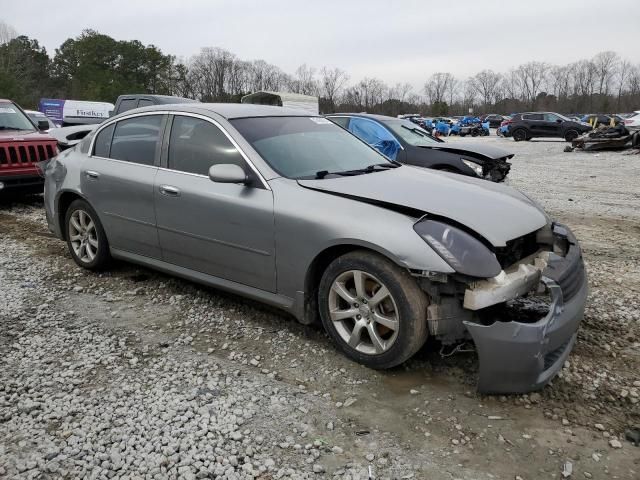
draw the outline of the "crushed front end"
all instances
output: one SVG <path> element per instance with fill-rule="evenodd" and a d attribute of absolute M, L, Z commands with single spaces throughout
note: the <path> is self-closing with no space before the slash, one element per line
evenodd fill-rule
<path fill-rule="evenodd" d="M 543 388 L 562 367 L 576 340 L 578 327 L 583 317 L 587 294 L 587 277 L 580 247 L 575 237 L 567 227 L 554 223 L 508 243 L 494 252 L 501 268 L 498 274 L 489 278 L 481 279 L 466 275 L 450 275 L 426 274 L 422 276 L 421 285 L 432 301 L 427 313 L 430 333 L 436 336 L 445 344 L 452 344 L 472 338 L 479 360 L 478 390 L 483 393 L 524 393 Z"/>

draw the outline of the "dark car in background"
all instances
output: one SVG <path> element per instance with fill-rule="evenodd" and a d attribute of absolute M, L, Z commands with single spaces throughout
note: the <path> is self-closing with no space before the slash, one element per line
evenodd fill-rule
<path fill-rule="evenodd" d="M 482 178 L 496 182 L 501 182 L 506 178 L 511 166 L 508 160 L 514 156 L 505 150 L 488 145 L 466 144 L 458 146 L 433 137 L 425 130 L 406 120 L 379 115 L 359 113 L 360 114 L 332 114 L 327 117 L 393 160 L 406 164 L 451 172 L 478 178 Z"/>
<path fill-rule="evenodd" d="M 550 137 L 564 138 L 568 142 L 572 141 L 580 135 L 589 131 L 592 127 L 587 123 L 572 120 L 560 114 L 552 112 L 526 112 L 513 115 L 508 123 L 510 135 L 517 141 L 522 141 L 529 140 L 533 138 Z"/>
<path fill-rule="evenodd" d="M 480 117 L 483 123 L 488 122 L 490 126 L 490 128 L 498 128 L 505 119 L 506 117 L 503 116 L 498 114 L 488 114 Z"/>

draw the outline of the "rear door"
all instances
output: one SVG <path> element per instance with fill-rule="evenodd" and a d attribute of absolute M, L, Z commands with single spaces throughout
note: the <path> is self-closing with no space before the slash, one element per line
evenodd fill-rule
<path fill-rule="evenodd" d="M 81 173 L 81 188 L 86 198 L 98 214 L 104 226 L 111 247 L 133 253 L 154 258 L 161 258 L 154 206 L 154 182 L 158 169 L 162 133 L 166 124 L 166 114 L 139 114 L 121 120 L 103 128 L 97 133 L 90 155 L 85 159 Z"/>
<path fill-rule="evenodd" d="M 174 115 L 171 123 L 163 161 L 165 168 L 159 170 L 155 183 L 155 201 L 160 242 L 164 260 L 169 263 L 260 289 L 276 292 L 273 193 L 251 168 L 237 146 L 216 122 L 206 117 Z M 240 165 L 252 179 L 251 185 L 215 183 L 208 178 L 208 171 L 213 164 L 230 164 Z"/>
<path fill-rule="evenodd" d="M 540 137 L 547 136 L 544 127 L 544 115 L 541 113 L 532 113 L 530 114 L 523 114 L 522 117 L 528 127 L 530 132 L 532 136 Z"/>

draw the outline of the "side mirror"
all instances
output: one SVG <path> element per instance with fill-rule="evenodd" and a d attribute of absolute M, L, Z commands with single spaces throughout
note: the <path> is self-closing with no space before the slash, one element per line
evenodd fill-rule
<path fill-rule="evenodd" d="M 219 183 L 227 183 L 244 184 L 248 183 L 249 179 L 243 168 L 235 164 L 218 164 L 210 167 L 209 172 L 209 177 L 211 181 Z"/>
<path fill-rule="evenodd" d="M 561 123 L 564 121 L 562 119 L 558 119 L 557 118 L 556 123 Z"/>
<path fill-rule="evenodd" d="M 37 124 L 38 129 L 42 131 L 47 130 L 51 127 L 49 127 L 49 122 L 45 120 L 39 120 Z"/>

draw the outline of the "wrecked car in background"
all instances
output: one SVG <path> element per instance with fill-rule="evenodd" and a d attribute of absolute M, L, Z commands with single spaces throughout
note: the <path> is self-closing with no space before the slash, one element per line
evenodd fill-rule
<path fill-rule="evenodd" d="M 483 392 L 527 392 L 544 386 L 562 366 L 574 344 L 587 297 L 587 282 L 580 246 L 569 229 L 552 221 L 536 203 L 512 188 L 473 178 L 393 162 L 328 119 L 278 107 L 231 104 L 167 105 L 133 110 L 106 121 L 77 147 L 58 154 L 46 167 L 45 208 L 48 225 L 58 238 L 65 240 L 73 260 L 83 269 L 105 269 L 113 256 L 267 303 L 289 312 L 306 325 L 320 320 L 339 349 L 350 358 L 372 368 L 391 368 L 412 357 L 432 334 L 446 344 L 474 339 L 480 362 L 479 390 Z"/>
<path fill-rule="evenodd" d="M 45 132 L 49 127 L 49 123 L 44 119 L 35 124 L 19 106 L 12 101 L 0 99 L 0 195 L 11 193 L 20 194 L 37 193 L 42 192 L 44 180 L 39 169 L 38 163 L 49 159 L 58 153 L 55 140 Z"/>
<path fill-rule="evenodd" d="M 511 165 L 508 161 L 514 155 L 505 150 L 487 145 L 477 145 L 473 144 L 455 145 L 433 137 L 426 131 L 409 121 L 380 115 L 366 114 L 331 114 L 326 117 L 335 122 L 375 148 L 389 158 L 405 164 L 445 171 L 500 182 L 506 178 Z"/>

